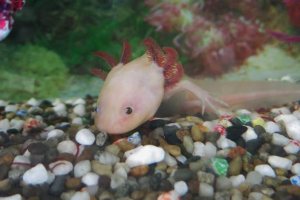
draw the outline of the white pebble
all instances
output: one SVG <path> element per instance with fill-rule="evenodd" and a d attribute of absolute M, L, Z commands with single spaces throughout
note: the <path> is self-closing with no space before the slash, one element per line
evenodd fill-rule
<path fill-rule="evenodd" d="M 7 105 L 5 108 L 5 112 L 16 112 L 18 108 L 18 106 L 16 105 Z"/>
<path fill-rule="evenodd" d="M 293 121 L 297 121 L 297 117 L 293 116 L 295 115 L 289 114 L 281 114 L 274 118 L 274 121 L 278 123 L 281 123 L 286 126 L 286 124 L 291 122 Z"/>
<path fill-rule="evenodd" d="M 54 138 L 58 138 L 63 136 L 64 135 L 64 131 L 63 131 L 59 129 L 55 129 L 51 130 L 49 133 L 48 131 L 47 138 L 47 139 Z"/>
<path fill-rule="evenodd" d="M 210 158 L 214 157 L 217 153 L 217 148 L 214 144 L 210 142 L 206 142 L 205 145 L 204 152 L 205 150 L 205 157 Z"/>
<path fill-rule="evenodd" d="M 58 152 L 61 153 L 69 153 L 75 155 L 79 152 L 77 152 L 77 147 L 75 143 L 73 141 L 69 140 L 65 140 L 61 142 L 60 142 L 57 147 Z"/>
<path fill-rule="evenodd" d="M 165 152 L 162 148 L 154 146 L 155 145 L 146 145 L 144 146 L 140 146 L 136 148 L 129 151 L 125 152 L 125 156 L 127 157 L 126 162 L 127 163 L 129 167 L 134 167 L 142 165 L 148 165 L 150 164 L 159 162 L 163 160 L 165 156 Z"/>
<path fill-rule="evenodd" d="M 67 116 L 67 112 L 66 105 L 63 103 L 57 103 L 53 108 L 53 109 L 56 114 L 57 115 L 63 117 Z"/>
<path fill-rule="evenodd" d="M 64 160 L 60 160 L 49 164 L 49 169 L 54 173 L 52 174 L 59 175 L 65 175 L 69 173 L 73 170 L 73 164 L 71 162 Z"/>
<path fill-rule="evenodd" d="M 300 175 L 300 163 L 296 163 L 292 166 L 291 170 L 293 174 L 294 173 L 296 175 Z"/>
<path fill-rule="evenodd" d="M 180 163 L 185 164 L 187 160 L 187 159 L 184 155 L 180 155 L 176 157 L 176 161 L 177 159 Z"/>
<path fill-rule="evenodd" d="M 177 181 L 179 182 L 175 182 L 174 185 L 174 189 L 179 196 L 183 196 L 188 192 L 188 188 L 187 184 L 183 181 Z"/>
<path fill-rule="evenodd" d="M 236 147 L 236 143 L 227 138 L 225 137 L 227 136 L 220 136 L 218 140 L 217 141 L 217 146 L 222 149 L 231 148 Z"/>
<path fill-rule="evenodd" d="M 5 197 L 0 197 L 0 200 L 22 200 L 22 196 L 20 194 L 17 194 L 13 195 Z"/>
<path fill-rule="evenodd" d="M 75 164 L 74 169 L 74 176 L 77 177 L 81 177 L 85 175 L 86 174 L 91 171 L 91 162 L 88 160 L 85 160 L 81 161 Z"/>
<path fill-rule="evenodd" d="M 34 107 L 39 106 L 39 102 L 34 98 L 30 98 L 26 103 L 26 104 L 31 106 Z"/>
<path fill-rule="evenodd" d="M 300 121 L 296 120 L 297 121 L 292 121 L 286 124 L 286 131 L 289 137 L 296 140 L 300 141 Z"/>
<path fill-rule="evenodd" d="M 177 165 L 177 162 L 175 158 L 170 155 L 170 154 L 166 152 L 165 154 L 164 161 L 168 166 L 173 167 Z"/>
<path fill-rule="evenodd" d="M 76 135 L 75 138 L 78 143 L 84 145 L 92 145 L 95 141 L 95 135 L 88 129 L 84 128 L 84 129 L 79 130 Z"/>
<path fill-rule="evenodd" d="M 294 116 L 298 118 L 299 121 L 300 119 L 300 110 L 295 110 L 293 113 Z"/>
<path fill-rule="evenodd" d="M 244 182 L 245 182 L 245 176 L 241 174 L 236 176 L 231 176 L 230 179 L 231 182 L 233 187 L 237 187 Z"/>
<path fill-rule="evenodd" d="M 107 165 L 113 165 L 120 161 L 120 158 L 117 156 L 109 152 L 105 151 L 103 152 L 101 152 L 100 155 L 96 155 L 95 158 L 97 160 L 101 163 Z"/>
<path fill-rule="evenodd" d="M 280 126 L 276 123 L 272 121 L 267 121 L 264 125 L 264 127 L 267 133 L 269 133 L 274 134 L 272 133 L 277 133 L 281 132 L 281 130 Z"/>
<path fill-rule="evenodd" d="M 81 117 L 85 115 L 86 111 L 85 109 L 85 105 L 81 104 L 76 105 L 73 109 L 73 112 L 77 115 Z"/>
<path fill-rule="evenodd" d="M 245 109 L 240 109 L 236 111 L 236 114 L 239 115 L 249 115 L 250 116 L 252 114 L 249 110 Z"/>
<path fill-rule="evenodd" d="M 7 119 L 2 119 L 4 120 L 0 120 L 0 131 L 6 132 L 9 128 L 10 126 L 9 120 Z"/>
<path fill-rule="evenodd" d="M 271 165 L 265 164 L 260 164 L 262 165 L 258 165 L 255 167 L 255 171 L 259 172 L 262 176 L 267 176 L 274 177 L 276 176 L 274 170 L 269 166 Z"/>
<path fill-rule="evenodd" d="M 17 155 L 14 159 L 12 164 L 12 168 L 24 168 L 24 166 L 29 165 L 30 165 L 31 162 L 30 161 L 29 157 L 21 155 Z M 18 164 L 13 164 L 16 163 Z"/>
<path fill-rule="evenodd" d="M 278 115 L 283 114 L 290 114 L 291 113 L 289 108 L 285 107 L 281 107 L 279 108 L 275 108 L 271 109 L 271 112 Z"/>
<path fill-rule="evenodd" d="M 128 175 L 129 168 L 128 170 L 127 167 L 119 165 L 118 166 L 118 162 L 115 166 L 114 173 L 114 175 L 117 175 L 122 177 L 126 179 L 127 179 Z"/>
<path fill-rule="evenodd" d="M 79 191 L 75 192 L 75 193 L 71 198 L 70 200 L 90 200 L 90 196 L 88 192 L 86 191 Z"/>
<path fill-rule="evenodd" d="M 96 144 L 101 147 L 104 145 L 107 140 L 108 136 L 108 134 L 104 132 L 99 132 L 96 136 Z"/>
<path fill-rule="evenodd" d="M 99 175 L 95 173 L 91 172 L 89 172 L 83 176 L 81 180 L 82 182 L 83 183 L 88 186 L 90 186 L 97 185 L 99 180 Z"/>
<path fill-rule="evenodd" d="M 290 141 L 290 139 L 280 134 L 276 133 L 272 134 L 272 143 L 276 145 L 283 146 L 287 145 Z"/>
<path fill-rule="evenodd" d="M 202 182 L 204 183 L 200 183 L 199 190 L 199 195 L 202 197 L 213 197 L 214 195 L 214 188 L 210 185 L 206 183 Z"/>
<path fill-rule="evenodd" d="M 37 164 L 37 165 L 26 171 L 23 175 L 23 180 L 26 184 L 30 185 L 34 185 L 41 184 L 47 181 L 48 179 L 48 173 L 45 167 L 41 164 Z"/>
<path fill-rule="evenodd" d="M 13 128 L 18 129 L 16 130 L 21 130 L 23 128 L 24 122 L 23 120 L 17 119 L 12 119 L 10 122 L 10 127 Z"/>
<path fill-rule="evenodd" d="M 289 154 L 296 154 L 298 153 L 300 149 L 299 145 L 294 143 L 295 142 L 291 142 L 289 143 L 285 146 L 284 147 L 285 152 Z"/>
<path fill-rule="evenodd" d="M 47 182 L 50 186 L 51 182 L 52 184 L 55 179 L 55 174 L 49 171 L 48 172 L 48 178 Z"/>
<path fill-rule="evenodd" d="M 242 135 L 243 138 L 246 142 L 250 140 L 257 139 L 257 135 L 252 127 L 246 126 L 247 127 L 247 131 L 244 133 Z"/>
<path fill-rule="evenodd" d="M 0 107 L 5 107 L 8 103 L 6 101 L 2 100 L 0 100 Z"/>
<path fill-rule="evenodd" d="M 205 155 L 205 145 L 201 142 L 194 142 L 194 148 L 193 155 L 196 156 L 204 157 Z"/>
<path fill-rule="evenodd" d="M 81 117 L 76 117 L 72 119 L 72 124 L 78 125 L 82 125 L 83 123 L 83 121 Z"/>
<path fill-rule="evenodd" d="M 73 106 L 80 104 L 86 104 L 86 101 L 84 99 L 80 98 L 76 99 L 73 103 L 72 102 Z"/>

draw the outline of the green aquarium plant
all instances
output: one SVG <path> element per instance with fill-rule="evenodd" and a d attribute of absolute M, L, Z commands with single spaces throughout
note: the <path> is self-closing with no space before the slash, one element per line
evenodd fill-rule
<path fill-rule="evenodd" d="M 0 67 L 1 73 L 0 78 L 2 83 L 0 87 L 1 97 L 2 99 L 17 100 L 23 100 L 30 97 L 43 98 L 56 97 L 66 83 L 68 72 L 67 68 L 61 58 L 54 52 L 43 47 L 32 45 L 25 45 L 20 47 L 16 47 L 14 52 L 11 46 L 9 51 L 3 46 L 0 47 L 0 52 L 6 59 L 0 63 Z"/>

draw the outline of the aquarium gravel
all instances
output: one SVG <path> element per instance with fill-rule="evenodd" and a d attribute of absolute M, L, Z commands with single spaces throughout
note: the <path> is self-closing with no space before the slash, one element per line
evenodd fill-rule
<path fill-rule="evenodd" d="M 58 99 L 53 101 L 32 99 L 22 103 L 11 103 L 0 100 L 0 199 L 7 200 L 29 199 L 34 200 L 42 199 L 85 200 L 91 199 L 106 200 L 113 199 L 132 200 L 169 200 L 215 199 L 219 200 L 228 199 L 238 200 L 243 199 L 279 199 L 300 199 L 300 107 L 296 102 L 283 106 L 253 111 L 241 109 L 215 119 L 210 119 L 205 116 L 198 115 L 190 116 L 182 115 L 169 118 L 156 118 L 122 138 L 108 135 L 95 129 L 93 118 L 96 99 L 87 95 L 85 98 L 62 100 Z"/>

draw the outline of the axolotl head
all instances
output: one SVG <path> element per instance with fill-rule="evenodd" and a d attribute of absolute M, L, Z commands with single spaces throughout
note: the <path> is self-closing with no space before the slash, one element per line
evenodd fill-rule
<path fill-rule="evenodd" d="M 146 54 L 132 61 L 127 63 L 124 61 L 114 66 L 108 74 L 101 89 L 98 99 L 96 112 L 95 115 L 95 124 L 99 130 L 112 134 L 120 134 L 125 133 L 134 129 L 146 121 L 152 118 L 160 105 L 164 94 L 164 82 L 163 69 L 149 59 L 149 58 Z M 112 65 L 116 63 L 111 62 Z"/>
<path fill-rule="evenodd" d="M 106 77 L 98 98 L 95 116 L 95 126 L 101 131 L 111 134 L 119 134 L 126 133 L 136 128 L 143 123 L 153 117 L 160 105 L 163 99 L 167 80 L 171 83 L 173 79 L 166 79 L 170 73 L 167 72 L 171 70 L 174 71 L 174 68 L 167 68 L 170 70 L 166 70 L 162 64 L 174 63 L 168 61 L 167 57 L 153 40 L 149 39 L 144 41 L 147 48 L 147 53 L 140 57 L 130 62 L 128 62 L 130 55 L 130 46 L 124 42 L 121 60 L 117 65 L 113 57 L 103 52 L 99 52 L 96 54 L 113 67 Z M 97 69 L 93 73 L 103 78 L 103 73 Z M 167 50 L 168 53 L 174 57 L 174 51 Z"/>

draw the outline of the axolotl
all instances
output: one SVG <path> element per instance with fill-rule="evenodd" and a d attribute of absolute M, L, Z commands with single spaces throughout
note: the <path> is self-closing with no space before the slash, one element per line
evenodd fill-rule
<path fill-rule="evenodd" d="M 161 48 L 153 39 L 148 38 L 143 41 L 146 48 L 145 54 L 129 62 L 131 53 L 130 45 L 124 41 L 122 55 L 119 63 L 111 56 L 104 52 L 96 52 L 96 54 L 107 62 L 112 68 L 108 74 L 98 69 L 92 69 L 94 74 L 105 80 L 99 94 L 95 116 L 95 125 L 101 131 L 111 134 L 123 134 L 135 129 L 140 125 L 153 118 L 159 110 L 165 110 L 160 108 L 162 104 L 171 106 L 171 110 L 178 112 L 183 110 L 198 111 L 202 112 L 207 111 L 221 116 L 223 110 L 241 105 L 253 105 L 257 107 L 264 105 L 262 100 L 268 100 L 276 102 L 287 102 L 291 100 L 298 100 L 300 97 L 299 85 L 291 87 L 291 84 L 260 83 L 262 89 L 256 90 L 257 83 L 245 83 L 248 89 L 242 88 L 243 93 L 238 93 L 236 87 L 238 84 L 232 85 L 213 81 L 205 83 L 188 78 L 184 73 L 183 67 L 178 60 L 178 56 L 176 50 L 170 47 L 165 47 Z M 218 95 L 213 95 L 201 87 L 205 84 L 208 89 Z M 278 91 L 278 87 L 282 89 L 280 94 Z M 215 90 L 219 87 L 219 91 Z"/>

